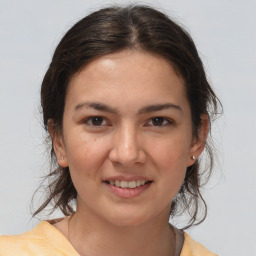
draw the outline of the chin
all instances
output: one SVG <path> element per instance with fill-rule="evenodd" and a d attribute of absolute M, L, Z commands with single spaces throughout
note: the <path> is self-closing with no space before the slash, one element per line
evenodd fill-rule
<path fill-rule="evenodd" d="M 129 217 L 127 218 L 123 218 L 119 217 L 121 218 L 115 218 L 112 223 L 116 226 L 119 227 L 136 227 L 141 225 L 145 223 L 145 218 L 133 218 Z"/>
<path fill-rule="evenodd" d="M 133 211 L 131 210 L 126 209 L 126 210 L 119 211 L 115 211 L 111 214 L 108 217 L 109 222 L 114 225 L 118 227 L 134 227 L 142 225 L 147 222 L 151 219 L 148 213 L 144 212 L 141 212 L 137 210 L 133 209 Z"/>

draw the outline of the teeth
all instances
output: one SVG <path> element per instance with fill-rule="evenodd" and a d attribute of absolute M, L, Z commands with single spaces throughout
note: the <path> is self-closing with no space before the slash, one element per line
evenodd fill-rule
<path fill-rule="evenodd" d="M 127 188 L 128 186 L 128 182 L 126 181 L 121 181 L 120 183 L 120 187 L 123 188 Z"/>
<path fill-rule="evenodd" d="M 128 184 L 129 188 L 135 188 L 136 186 L 136 181 L 129 181 Z"/>
<path fill-rule="evenodd" d="M 129 181 L 125 181 L 115 180 L 115 181 L 111 180 L 110 182 L 109 180 L 109 184 L 113 185 L 117 187 L 126 188 L 134 188 L 144 185 L 146 182 L 146 180 Z"/>

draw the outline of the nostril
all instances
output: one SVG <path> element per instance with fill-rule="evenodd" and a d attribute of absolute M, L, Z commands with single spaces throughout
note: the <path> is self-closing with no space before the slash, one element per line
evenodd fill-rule
<path fill-rule="evenodd" d="M 134 164 L 139 163 L 144 163 L 146 159 L 146 153 L 141 150 L 130 152 L 132 151 L 119 151 L 115 149 L 114 149 L 110 152 L 109 157 L 109 159 L 112 163 L 119 164 L 126 167 L 130 167 Z"/>

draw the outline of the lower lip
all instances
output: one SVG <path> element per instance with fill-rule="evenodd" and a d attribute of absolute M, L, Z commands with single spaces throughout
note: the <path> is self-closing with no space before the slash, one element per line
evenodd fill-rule
<path fill-rule="evenodd" d="M 108 183 L 105 182 L 105 183 L 112 192 L 119 197 L 123 198 L 127 198 L 127 199 L 136 197 L 143 193 L 146 189 L 148 189 L 152 182 L 149 182 L 141 186 L 134 188 L 123 188 L 117 187 Z"/>

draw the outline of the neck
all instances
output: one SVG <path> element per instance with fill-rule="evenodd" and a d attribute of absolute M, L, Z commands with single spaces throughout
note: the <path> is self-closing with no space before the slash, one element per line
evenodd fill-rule
<path fill-rule="evenodd" d="M 117 226 L 98 218 L 94 215 L 91 216 L 79 210 L 79 207 L 76 213 L 74 214 L 69 222 L 68 238 L 73 246 L 81 256 L 89 255 L 94 256 L 102 255 L 107 256 L 111 256 L 115 255 L 126 256 L 131 255 L 136 256 L 143 255 L 152 256 L 159 255 L 168 256 L 173 255 L 175 247 L 175 235 L 168 222 L 169 216 L 159 216 L 149 222 L 134 226 Z"/>

